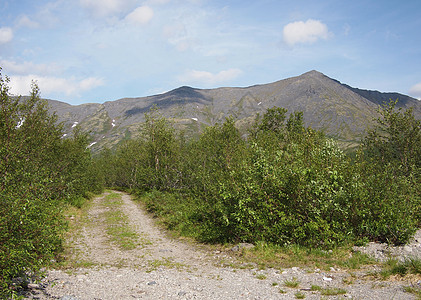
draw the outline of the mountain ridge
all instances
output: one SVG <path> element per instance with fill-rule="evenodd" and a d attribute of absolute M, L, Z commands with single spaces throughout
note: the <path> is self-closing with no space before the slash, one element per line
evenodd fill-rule
<path fill-rule="evenodd" d="M 257 114 L 263 114 L 267 109 L 275 106 L 286 108 L 290 114 L 295 111 L 302 111 L 304 116 L 305 124 L 319 130 L 323 130 L 326 134 L 346 143 L 353 144 L 358 143 L 368 127 L 372 124 L 372 119 L 377 115 L 376 110 L 380 104 L 398 99 L 397 107 L 405 109 L 413 107 L 415 118 L 421 118 L 421 101 L 398 93 L 385 93 L 354 88 L 315 70 L 300 75 L 265 84 L 259 84 L 247 87 L 223 87 L 212 89 L 200 89 L 187 86 L 183 86 L 161 94 L 144 97 L 123 98 L 102 103 L 89 103 L 74 106 L 66 103 L 54 100 L 48 100 L 52 111 L 56 111 L 59 121 L 63 122 L 65 129 L 70 132 L 76 121 L 83 131 L 89 132 L 94 143 L 93 150 L 98 150 L 104 147 L 112 147 L 126 139 L 138 137 L 145 114 L 154 106 L 158 107 L 162 115 L 170 120 L 178 128 L 183 130 L 189 135 L 198 134 L 204 127 L 225 121 L 225 117 L 232 116 L 240 129 L 245 130 L 254 119 Z"/>

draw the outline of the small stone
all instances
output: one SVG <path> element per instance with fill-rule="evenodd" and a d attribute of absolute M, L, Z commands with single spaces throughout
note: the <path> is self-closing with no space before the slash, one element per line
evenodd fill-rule
<path fill-rule="evenodd" d="M 237 245 L 232 248 L 231 247 L 231 251 L 237 252 L 238 251 L 244 249 L 251 249 L 255 247 L 253 244 L 247 243 L 241 243 Z"/>
<path fill-rule="evenodd" d="M 174 252 L 170 249 L 160 249 L 159 252 Z"/>
<path fill-rule="evenodd" d="M 331 277 L 328 277 L 324 276 L 323 279 L 324 281 L 328 281 L 329 282 L 333 280 Z"/>
<path fill-rule="evenodd" d="M 406 245 L 407 246 L 404 246 L 403 250 L 406 252 L 412 252 L 412 248 L 410 246 Z"/>
<path fill-rule="evenodd" d="M 187 294 L 188 293 L 184 291 L 180 291 L 178 294 L 178 296 L 183 296 Z"/>
<path fill-rule="evenodd" d="M 250 243 L 241 243 L 239 245 L 241 250 L 242 249 L 251 249 L 255 247 L 256 246 Z"/>
<path fill-rule="evenodd" d="M 158 283 L 155 281 L 150 281 L 152 282 L 148 282 L 147 285 L 154 285 Z"/>
<path fill-rule="evenodd" d="M 83 281 L 88 277 L 85 275 L 78 275 L 76 276 L 78 281 Z"/>
<path fill-rule="evenodd" d="M 331 267 L 330 266 L 330 271 L 335 272 L 335 268 Z"/>
<path fill-rule="evenodd" d="M 41 287 L 37 284 L 33 283 L 29 283 L 28 286 L 29 289 L 38 289 Z"/>
<path fill-rule="evenodd" d="M 62 297 L 61 296 L 60 300 L 77 300 L 79 299 L 73 296 L 66 295 Z"/>

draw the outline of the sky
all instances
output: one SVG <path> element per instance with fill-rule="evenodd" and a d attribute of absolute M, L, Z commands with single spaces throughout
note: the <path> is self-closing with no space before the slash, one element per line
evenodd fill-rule
<path fill-rule="evenodd" d="M 43 98 L 59 100 L 75 105 L 86 103 L 101 103 L 127 97 L 140 97 L 158 94 L 183 86 L 201 88 L 242 87 L 273 82 L 302 74 L 311 70 L 317 70 L 330 77 L 357 88 L 402 93 L 421 99 L 421 0 L 352 0 L 298 0 L 292 1 L 274 0 L 87 0 L 0 0 L 0 59 L 1 75 L 9 77 L 10 94 L 29 95 L 32 81 L 36 82 Z"/>

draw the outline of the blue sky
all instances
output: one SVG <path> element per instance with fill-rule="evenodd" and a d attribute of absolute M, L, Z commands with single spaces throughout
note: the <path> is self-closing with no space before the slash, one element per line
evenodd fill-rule
<path fill-rule="evenodd" d="M 114 100 L 125 97 L 136 97 L 157 94 L 185 85 L 200 88 L 213 88 L 223 86 L 245 86 L 272 82 L 301 74 L 314 69 L 353 87 L 390 92 L 400 92 L 421 99 L 421 0 L 378 1 L 362 0 L 347 1 L 337 0 L 298 0 L 294 1 L 272 0 L 248 1 L 188 0 L 0 0 L 0 65 L 3 74 L 10 77 L 11 94 L 27 94 L 32 80 L 36 80 L 41 90 L 42 97 L 76 104 Z"/>

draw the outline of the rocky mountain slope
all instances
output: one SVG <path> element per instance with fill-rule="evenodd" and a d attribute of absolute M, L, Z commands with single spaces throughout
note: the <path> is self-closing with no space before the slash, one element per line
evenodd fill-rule
<path fill-rule="evenodd" d="M 364 134 L 365 130 L 372 124 L 372 120 L 376 117 L 376 110 L 380 104 L 398 99 L 398 106 L 405 109 L 412 107 L 417 118 L 421 118 L 421 101 L 399 93 L 384 93 L 357 89 L 330 78 L 317 71 L 311 71 L 304 74 L 272 83 L 241 88 L 226 87 L 213 89 L 197 89 L 185 86 L 176 89 L 163 94 L 146 97 L 132 98 L 125 98 L 100 104 L 84 104 L 76 106 L 53 100 L 49 100 L 52 110 L 56 112 L 60 121 L 64 122 L 66 131 L 70 134 L 74 126 L 79 125 L 83 131 L 89 132 L 92 138 L 92 149 L 95 151 L 104 147 L 113 147 L 123 140 L 138 136 L 145 113 L 149 112 L 152 107 L 157 106 L 162 114 L 174 123 L 175 127 L 186 131 L 188 135 L 192 135 L 202 130 L 207 126 L 223 122 L 227 116 L 233 116 L 239 128 L 244 129 L 251 124 L 258 113 L 263 114 L 267 109 L 275 106 L 287 108 L 289 112 L 302 111 L 307 126 L 324 131 L 328 135 L 337 139 L 345 145 L 355 145 Z"/>

